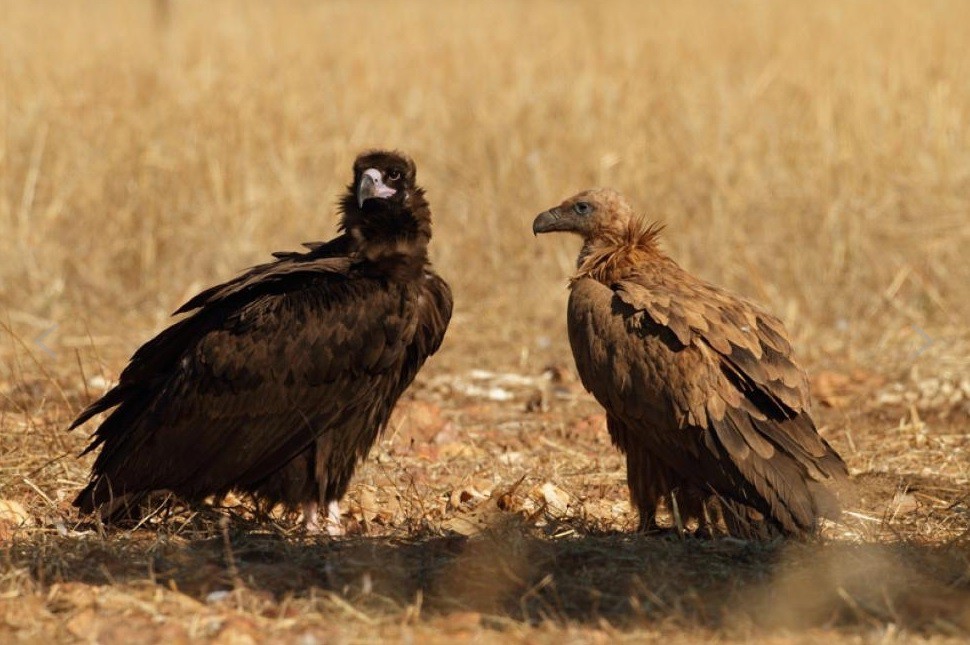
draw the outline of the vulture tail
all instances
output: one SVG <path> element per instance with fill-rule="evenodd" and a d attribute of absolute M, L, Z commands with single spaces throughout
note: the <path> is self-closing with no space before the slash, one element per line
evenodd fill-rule
<path fill-rule="evenodd" d="M 109 522 L 116 522 L 126 519 L 138 519 L 138 506 L 147 493 L 143 492 L 120 494 L 112 489 L 110 480 L 107 476 L 101 475 L 92 480 L 77 496 L 73 502 L 73 506 L 77 507 L 81 514 L 90 515 L 96 511 L 100 513 L 102 520 Z"/>
<path fill-rule="evenodd" d="M 839 519 L 840 511 L 839 499 L 830 487 L 846 480 L 847 472 L 844 463 L 832 449 L 816 434 L 809 418 L 804 415 L 791 419 L 776 421 L 740 418 L 730 412 L 722 420 L 712 422 L 716 435 L 743 477 L 755 490 L 762 503 L 753 505 L 777 522 L 785 533 L 795 535 L 815 532 L 819 518 Z M 810 430 L 814 442 L 798 441 L 798 435 Z"/>

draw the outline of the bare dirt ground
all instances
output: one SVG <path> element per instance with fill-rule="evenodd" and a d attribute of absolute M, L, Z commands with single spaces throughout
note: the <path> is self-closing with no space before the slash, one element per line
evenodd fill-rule
<path fill-rule="evenodd" d="M 4 642 L 317 642 L 428 641 L 612 642 L 618 640 L 806 642 L 965 641 L 970 635 L 970 266 L 970 11 L 963 3 L 473 3 L 355 3 L 123 2 L 105 0 L 70 6 L 44 2 L 4 2 L 0 8 L 0 635 Z M 415 157 L 435 213 L 434 262 L 456 291 L 456 314 L 444 345 L 408 392 L 384 438 L 360 469 L 343 508 L 349 535 L 335 539 L 306 535 L 291 517 L 258 515 L 244 498 L 192 509 L 165 503 L 135 529 L 109 529 L 75 514 L 69 502 L 85 481 L 91 457 L 77 459 L 88 433 L 64 431 L 73 416 L 117 377 L 131 351 L 167 323 L 168 313 L 194 292 L 280 250 L 333 233 L 335 199 L 360 148 L 397 145 Z M 665 247 L 689 269 L 763 303 L 785 319 L 812 380 L 818 425 L 848 463 L 859 495 L 817 541 L 768 543 L 636 535 L 619 454 L 610 446 L 598 407 L 576 380 L 565 336 L 565 283 L 576 253 L 574 240 L 533 240 L 528 227 L 535 213 L 594 183 L 620 187 L 650 216 L 666 221 Z"/>
<path fill-rule="evenodd" d="M 968 473 L 970 382 L 944 370 L 941 376 L 920 376 L 918 364 L 894 382 L 867 372 L 819 372 L 814 380 L 822 432 L 848 460 L 858 494 L 840 525 L 829 524 L 820 541 L 759 543 L 633 534 L 636 519 L 627 502 L 623 461 L 609 443 L 600 411 L 569 370 L 555 365 L 530 374 L 428 368 L 398 410 L 386 436 L 360 471 L 344 506 L 349 535 L 338 539 L 307 535 L 291 517 L 257 516 L 245 500 L 226 499 L 219 507 L 186 508 L 159 503 L 159 511 L 134 530 L 109 529 L 75 516 L 68 502 L 83 480 L 83 465 L 74 459 L 84 436 L 64 434 L 65 414 L 88 395 L 43 382 L 8 403 L 0 446 L 5 498 L 0 504 L 0 528 L 4 542 L 2 632 L 25 640 L 176 641 L 211 638 L 223 643 L 280 640 L 317 642 L 383 639 L 581 641 L 649 638 L 807 641 L 837 638 L 883 639 L 899 635 L 960 638 L 970 632 L 970 479 Z M 930 364 L 946 363 L 938 352 Z"/>

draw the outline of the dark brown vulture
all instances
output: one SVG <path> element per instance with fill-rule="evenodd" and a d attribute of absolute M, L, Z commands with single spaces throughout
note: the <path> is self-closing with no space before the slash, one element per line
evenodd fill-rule
<path fill-rule="evenodd" d="M 688 274 L 658 248 L 659 225 L 647 225 L 617 191 L 598 189 L 580 193 L 534 219 L 534 234 L 566 230 L 584 238 L 577 271 L 570 281 L 568 328 L 570 343 L 583 384 L 605 408 L 611 440 L 627 457 L 627 481 L 640 517 L 640 530 L 654 530 L 659 503 L 666 503 L 682 528 L 690 523 L 713 533 L 721 519 L 731 534 L 747 537 L 814 533 L 820 516 L 837 517 L 839 505 L 835 492 L 848 476 L 844 462 L 818 433 L 809 413 L 807 377 L 792 358 L 792 349 L 781 321 L 756 305 Z"/>
<path fill-rule="evenodd" d="M 70 427 L 77 427 L 98 413 L 115 408 L 96 431 L 85 453 L 100 448 L 88 485 L 73 502 L 85 514 L 99 509 L 108 518 L 129 514 L 148 493 L 164 489 L 191 501 L 235 491 L 251 494 L 259 501 L 302 509 L 307 527 L 317 529 L 318 507 L 327 506 L 329 530 L 340 526 L 337 502 L 344 496 L 357 463 L 366 456 L 385 426 L 394 405 L 428 357 L 439 348 L 452 313 L 452 297 L 448 285 L 432 270 L 428 256 L 432 217 L 423 190 L 415 184 L 415 163 L 400 153 L 377 151 L 359 155 L 353 166 L 354 178 L 341 202 L 341 235 L 327 242 L 306 244 L 309 251 L 277 253 L 275 261 L 255 267 L 230 281 L 207 289 L 187 302 L 176 313 L 193 312 L 137 349 L 115 387 L 83 411 Z"/>

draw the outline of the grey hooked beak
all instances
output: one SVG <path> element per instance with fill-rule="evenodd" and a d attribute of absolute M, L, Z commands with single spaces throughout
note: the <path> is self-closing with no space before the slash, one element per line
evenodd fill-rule
<path fill-rule="evenodd" d="M 358 207 L 362 207 L 365 201 L 369 199 L 386 199 L 396 194 L 396 190 L 384 184 L 382 175 L 380 171 L 374 168 L 369 168 L 362 173 L 357 192 Z"/>
<path fill-rule="evenodd" d="M 534 220 L 532 228 L 534 235 L 550 232 L 559 231 L 567 231 L 572 230 L 572 223 L 568 217 L 564 217 L 562 210 L 558 206 L 539 214 Z"/>

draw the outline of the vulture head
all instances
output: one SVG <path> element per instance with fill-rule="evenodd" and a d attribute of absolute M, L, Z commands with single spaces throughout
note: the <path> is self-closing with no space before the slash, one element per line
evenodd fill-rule
<path fill-rule="evenodd" d="M 553 232 L 571 232 L 579 235 L 587 242 L 603 238 L 618 238 L 624 236 L 638 220 L 631 206 L 619 192 L 605 187 L 583 191 L 567 199 L 559 205 L 539 214 L 533 222 L 533 234 Z"/>
<path fill-rule="evenodd" d="M 595 275 L 603 281 L 611 281 L 622 269 L 638 266 L 656 256 L 658 236 L 663 227 L 659 224 L 651 224 L 636 214 L 629 202 L 617 191 L 603 187 L 584 191 L 567 199 L 559 205 L 539 214 L 533 222 L 533 234 L 553 232 L 572 232 L 583 238 L 583 245 L 577 261 L 578 272 L 573 276 L 573 280 L 586 275 Z"/>
<path fill-rule="evenodd" d="M 412 159 L 405 154 L 395 151 L 372 150 L 361 154 L 356 158 L 353 168 L 354 178 L 340 204 L 343 212 L 342 228 L 360 240 L 385 240 L 389 238 L 412 237 L 423 235 L 430 239 L 430 212 L 422 189 L 416 185 L 416 166 Z"/>

